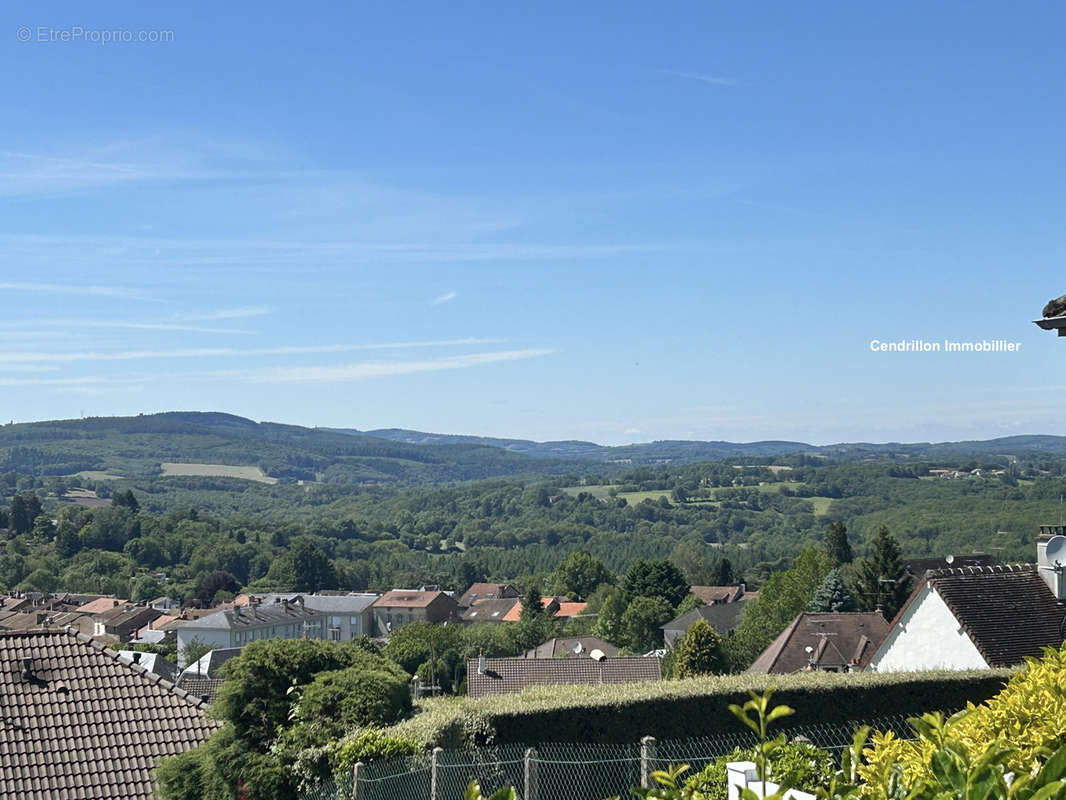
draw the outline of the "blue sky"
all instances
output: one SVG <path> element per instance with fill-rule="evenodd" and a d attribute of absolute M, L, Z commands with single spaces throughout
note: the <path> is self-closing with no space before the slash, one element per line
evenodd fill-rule
<path fill-rule="evenodd" d="M 17 421 L 172 410 L 220 410 L 273 421 L 363 428 L 394 426 L 445 432 L 618 443 L 666 438 L 915 441 L 1066 432 L 1062 389 L 1066 343 L 1030 324 L 1048 299 L 1064 292 L 1066 59 L 1061 43 L 1066 11 L 1051 4 L 949 3 L 833 4 L 460 3 L 344 4 L 311 10 L 289 3 L 171 4 L 6 3 L 0 15 L 0 81 L 5 99 L 0 141 L 0 419 Z M 1017 354 L 873 354 L 871 339 L 1020 341 Z M 105 30 L 170 41 L 101 43 Z"/>

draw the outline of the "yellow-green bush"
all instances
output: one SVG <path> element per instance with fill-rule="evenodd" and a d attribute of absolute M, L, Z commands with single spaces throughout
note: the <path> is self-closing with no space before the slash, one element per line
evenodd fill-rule
<path fill-rule="evenodd" d="M 1066 650 L 1048 648 L 1041 659 L 1028 659 L 1026 669 L 1014 675 L 1001 692 L 980 705 L 968 704 L 969 713 L 952 727 L 952 737 L 973 752 L 985 751 L 998 739 L 1011 748 L 1009 768 L 1019 774 L 1028 774 L 1048 755 L 1066 742 Z M 930 778 L 929 763 L 936 745 L 926 737 L 906 742 L 888 733 L 873 735 L 873 750 L 867 752 L 868 764 L 860 768 L 860 773 L 867 786 L 874 786 L 898 764 L 902 767 L 902 780 L 906 786 Z"/>

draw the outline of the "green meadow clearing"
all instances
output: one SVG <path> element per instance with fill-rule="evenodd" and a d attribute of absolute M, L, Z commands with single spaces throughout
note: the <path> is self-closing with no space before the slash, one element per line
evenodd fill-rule
<path fill-rule="evenodd" d="M 663 497 L 671 498 L 671 490 L 647 490 L 645 491 L 619 492 L 615 496 L 626 500 L 629 505 L 636 505 L 646 500 L 656 502 Z M 562 490 L 574 498 L 583 492 L 602 500 L 609 499 L 611 490 L 617 485 L 605 484 L 566 487 Z M 827 513 L 833 498 L 819 496 L 803 498 L 813 504 L 815 515 L 823 515 Z M 747 487 L 763 492 L 777 492 L 783 485 L 794 489 L 801 488 L 804 484 L 796 482 L 787 483 L 762 483 L 756 486 Z M 693 499 L 684 505 L 716 505 L 718 501 L 703 499 Z"/>
<path fill-rule="evenodd" d="M 268 484 L 277 484 L 277 479 L 266 475 L 258 466 L 239 466 L 218 464 L 161 462 L 161 466 L 164 476 L 195 476 L 240 478 Z"/>

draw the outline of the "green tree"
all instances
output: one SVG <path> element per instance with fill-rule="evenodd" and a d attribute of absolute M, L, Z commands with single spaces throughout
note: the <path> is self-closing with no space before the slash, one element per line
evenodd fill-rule
<path fill-rule="evenodd" d="M 820 550 L 806 549 L 795 560 L 791 569 L 772 574 L 761 588 L 758 597 L 746 602 L 741 622 L 726 643 L 730 669 L 737 671 L 745 669 L 799 613 L 807 609 L 830 568 L 828 557 Z"/>
<path fill-rule="evenodd" d="M 690 628 L 677 644 L 675 649 L 674 666 L 676 678 L 694 677 L 698 675 L 722 672 L 726 663 L 722 648 L 722 638 L 709 622 L 700 618 Z"/>
<path fill-rule="evenodd" d="M 882 526 L 871 543 L 870 555 L 859 562 L 856 584 L 859 606 L 864 610 L 880 610 L 885 619 L 892 620 L 910 594 L 911 581 L 902 564 L 900 546 L 886 526 Z"/>
<path fill-rule="evenodd" d="M 19 492 L 12 497 L 9 514 L 9 525 L 16 534 L 24 534 L 32 530 L 34 522 L 42 512 L 42 507 L 40 499 L 35 492 Z"/>
<path fill-rule="evenodd" d="M 835 569 L 828 573 L 816 592 L 809 607 L 812 612 L 852 612 L 857 610 L 857 605 L 855 597 L 841 576 L 839 571 Z"/>
<path fill-rule="evenodd" d="M 520 621 L 527 622 L 538 620 L 544 612 L 544 604 L 539 585 L 535 583 L 531 583 L 524 593 L 521 603 Z"/>
<path fill-rule="evenodd" d="M 215 647 L 206 643 L 196 636 L 189 640 L 185 646 L 181 648 L 180 657 L 180 662 L 182 666 L 187 666 L 196 662 Z"/>
<path fill-rule="evenodd" d="M 133 493 L 132 488 L 127 490 L 118 492 L 112 497 L 112 506 L 120 506 L 128 508 L 136 512 L 140 509 L 139 503 Z"/>
<path fill-rule="evenodd" d="M 710 577 L 711 585 L 720 586 L 728 586 L 736 584 L 736 578 L 733 566 L 730 560 L 726 557 L 723 557 L 717 561 L 712 569 Z"/>
<path fill-rule="evenodd" d="M 337 576 L 333 565 L 327 554 L 312 537 L 301 537 L 293 542 L 288 552 L 277 558 L 270 568 L 267 577 L 270 582 L 287 587 L 296 592 L 313 592 L 323 589 L 337 588 Z"/>
<path fill-rule="evenodd" d="M 689 593 L 689 585 L 679 569 L 668 560 L 641 560 L 634 561 L 627 571 L 622 586 L 623 599 L 628 603 L 639 597 L 664 599 L 673 608 L 680 604 Z"/>
<path fill-rule="evenodd" d="M 634 652 L 643 652 L 662 647 L 663 642 L 663 632 L 660 626 L 671 620 L 674 615 L 674 608 L 667 599 L 660 597 L 637 597 L 630 602 L 621 618 L 621 625 L 626 646 Z"/>
<path fill-rule="evenodd" d="M 615 577 L 602 562 L 586 551 L 579 551 L 570 554 L 558 566 L 555 571 L 556 586 L 561 593 L 582 600 L 587 599 L 599 585 L 606 583 L 614 583 Z"/>
<path fill-rule="evenodd" d="M 847 534 L 847 530 L 843 522 L 835 521 L 829 525 L 826 531 L 824 542 L 825 551 L 833 567 L 836 568 L 852 562 L 854 555 Z"/>
<path fill-rule="evenodd" d="M 599 605 L 594 631 L 596 635 L 616 645 L 623 645 L 625 636 L 622 624 L 622 618 L 626 608 L 619 589 L 613 587 L 604 595 Z"/>
<path fill-rule="evenodd" d="M 201 576 L 197 583 L 195 594 L 197 600 L 206 608 L 210 608 L 218 592 L 235 593 L 240 590 L 240 585 L 236 578 L 228 572 L 223 570 L 214 570 Z"/>

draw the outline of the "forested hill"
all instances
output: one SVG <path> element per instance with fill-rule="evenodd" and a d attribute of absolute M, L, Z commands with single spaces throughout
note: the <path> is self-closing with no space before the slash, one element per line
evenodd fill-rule
<path fill-rule="evenodd" d="M 1066 454 L 1066 436 L 1024 435 L 984 440 L 932 443 L 842 443 L 818 446 L 794 441 L 762 441 L 747 443 L 712 441 L 667 440 L 611 447 L 578 440 L 539 442 L 527 440 L 441 434 L 391 428 L 363 432 L 353 429 L 334 429 L 340 433 L 368 436 L 413 444 L 479 444 L 497 447 L 540 458 L 590 460 L 608 463 L 654 464 L 667 461 L 684 464 L 726 459 L 804 454 L 823 456 L 839 460 L 857 460 L 869 457 L 931 459 L 962 455 L 1003 457 L 1042 454 Z"/>
<path fill-rule="evenodd" d="M 427 446 L 297 426 L 255 421 L 229 414 L 198 412 L 170 412 L 132 417 L 106 417 L 5 425 L 0 427 L 0 472 L 14 471 L 37 475 L 67 475 L 87 472 L 134 478 L 192 474 L 341 483 L 441 483 L 514 475 L 550 475 L 573 470 L 573 463 L 541 459 L 473 442 Z M 223 467 L 245 468 L 246 472 L 226 471 Z"/>
<path fill-rule="evenodd" d="M 230 414 L 202 412 L 172 412 L 132 417 L 106 417 L 0 425 L 0 472 L 16 472 L 43 477 L 90 473 L 89 477 L 155 478 L 162 476 L 204 476 L 274 481 L 310 481 L 333 484 L 435 484 L 509 476 L 554 476 L 668 463 L 682 465 L 710 461 L 774 458 L 801 455 L 820 460 L 853 461 L 865 459 L 924 460 L 961 456 L 990 457 L 1005 461 L 1012 456 L 1066 454 L 1066 436 L 1018 436 L 982 441 L 930 444 L 841 444 L 817 446 L 791 441 L 732 442 L 664 441 L 609 447 L 583 441 L 535 442 L 526 440 L 432 434 L 400 429 L 371 430 L 312 428 L 251 420 Z"/>

